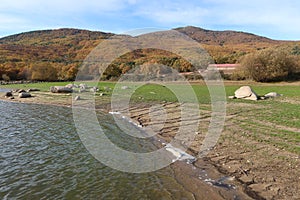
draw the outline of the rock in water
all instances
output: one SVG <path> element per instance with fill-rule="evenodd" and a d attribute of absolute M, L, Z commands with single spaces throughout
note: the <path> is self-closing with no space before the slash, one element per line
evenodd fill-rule
<path fill-rule="evenodd" d="M 258 100 L 258 97 L 256 93 L 252 90 L 250 86 L 243 86 L 241 87 L 237 90 L 235 92 L 235 97 L 239 99 L 257 100 Z"/>
<path fill-rule="evenodd" d="M 5 95 L 6 98 L 11 97 L 13 96 L 12 92 L 6 92 Z"/>
<path fill-rule="evenodd" d="M 31 94 L 26 92 L 21 92 L 23 93 L 19 93 L 19 98 L 27 98 L 32 97 Z"/>

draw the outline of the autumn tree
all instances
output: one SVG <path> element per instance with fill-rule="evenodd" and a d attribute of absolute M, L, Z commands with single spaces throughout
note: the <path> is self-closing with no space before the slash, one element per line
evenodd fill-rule
<path fill-rule="evenodd" d="M 57 80 L 57 72 L 55 68 L 49 63 L 35 63 L 30 67 L 31 75 L 31 80 L 46 81 L 53 81 Z"/>

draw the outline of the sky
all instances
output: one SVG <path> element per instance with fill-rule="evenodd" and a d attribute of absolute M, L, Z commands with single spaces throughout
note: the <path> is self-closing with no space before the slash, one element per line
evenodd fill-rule
<path fill-rule="evenodd" d="M 296 0 L 254 0 L 250 1 L 236 0 L 127 0 L 20 0 L 1 0 L 0 5 L 0 37 L 29 31 L 38 30 L 64 28 L 76 28 L 117 33 L 125 33 L 137 29 L 149 28 L 162 29 L 169 29 L 187 26 L 195 26 L 212 30 L 232 30 L 248 32 L 274 39 L 285 40 L 300 40 L 300 1 Z"/>

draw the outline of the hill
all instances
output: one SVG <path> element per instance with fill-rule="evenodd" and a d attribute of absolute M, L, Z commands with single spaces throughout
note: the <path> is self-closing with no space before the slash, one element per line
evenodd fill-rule
<path fill-rule="evenodd" d="M 213 31 L 191 26 L 187 26 L 189 27 L 176 28 L 176 30 L 189 36 L 201 44 L 210 54 L 214 59 L 216 63 L 234 63 L 242 56 L 248 53 L 263 49 L 285 45 L 292 45 L 296 42 L 292 41 L 284 41 L 274 40 L 264 37 L 249 33 L 237 31 Z"/>
<path fill-rule="evenodd" d="M 44 80 L 42 79 L 53 80 L 70 80 L 74 79 L 77 70 L 83 60 L 89 53 L 94 48 L 102 41 L 116 34 L 93 31 L 74 29 L 58 29 L 56 30 L 45 30 L 22 33 L 2 38 L 0 38 L 0 78 L 8 80 L 25 79 Z M 214 31 L 188 26 L 189 27 L 176 28 L 176 30 L 189 36 L 203 45 L 213 58 L 216 63 L 234 63 L 242 56 L 250 52 L 271 47 L 286 45 L 295 45 L 295 42 L 289 41 L 278 41 L 248 33 L 233 31 Z M 110 72 L 117 76 L 129 70 L 137 64 L 142 64 L 149 61 L 156 62 L 162 62 L 167 65 L 172 66 L 182 71 L 190 71 L 193 67 L 182 59 L 175 55 L 159 50 L 151 49 L 143 49 L 123 56 L 112 64 Z M 111 74 L 107 74 L 107 78 L 112 78 Z"/>

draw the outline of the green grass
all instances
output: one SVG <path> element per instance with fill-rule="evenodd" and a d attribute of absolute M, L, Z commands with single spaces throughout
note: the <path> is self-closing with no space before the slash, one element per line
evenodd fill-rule
<path fill-rule="evenodd" d="M 41 90 L 42 91 L 49 91 L 50 87 L 53 86 L 64 86 L 70 83 L 71 82 L 38 82 L 40 83 L 36 83 L 20 84 L 16 84 L 0 85 L 0 88 L 18 89 L 26 89 L 24 90 L 31 88 L 36 88 Z"/>
<path fill-rule="evenodd" d="M 300 91 L 299 86 L 286 84 L 284 85 L 258 84 L 251 87 L 259 95 L 263 95 L 269 92 L 276 92 L 284 95 L 278 98 L 258 101 L 227 99 L 228 104 L 227 109 L 227 115 L 236 114 L 235 123 L 239 126 L 241 130 L 246 130 L 252 133 L 252 138 L 260 142 L 286 149 L 292 152 L 300 153 L 300 133 L 289 130 L 284 130 L 284 127 L 296 129 L 300 129 Z M 200 105 L 201 109 L 210 109 L 211 95 L 206 85 L 193 83 L 190 88 L 183 84 L 176 83 L 163 85 L 149 83 L 139 87 L 134 83 L 122 83 L 135 90 L 131 97 L 131 102 L 135 103 L 144 102 L 179 102 L 177 96 L 181 98 L 180 102 L 195 102 L 194 96 Z M 72 82 L 46 82 L 42 83 L 4 85 L 0 85 L 1 88 L 22 89 L 37 88 L 43 91 L 49 91 L 50 86 L 63 86 Z M 106 93 L 105 97 L 98 96 L 99 100 L 98 102 L 103 103 L 105 98 L 109 101 L 116 83 L 114 82 L 84 82 L 90 86 L 98 86 L 101 92 Z M 234 94 L 234 91 L 241 86 L 236 84 L 225 85 L 226 97 Z M 273 127 L 272 124 L 283 127 L 283 130 Z M 214 90 L 221 89 L 212 86 L 211 89 Z M 258 120 L 263 123 L 257 123 Z"/>

